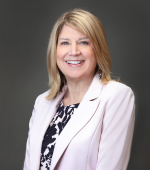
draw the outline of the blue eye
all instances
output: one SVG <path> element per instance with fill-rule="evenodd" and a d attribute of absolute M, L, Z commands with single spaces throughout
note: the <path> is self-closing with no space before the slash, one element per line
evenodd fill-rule
<path fill-rule="evenodd" d="M 88 45 L 89 43 L 85 41 L 82 41 L 81 44 Z"/>
<path fill-rule="evenodd" d="M 67 42 L 63 42 L 60 44 L 66 45 L 70 43 Z"/>

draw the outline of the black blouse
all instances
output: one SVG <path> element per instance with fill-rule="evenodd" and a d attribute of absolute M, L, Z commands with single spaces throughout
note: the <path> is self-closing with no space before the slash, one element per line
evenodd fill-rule
<path fill-rule="evenodd" d="M 50 167 L 54 150 L 57 138 L 60 134 L 64 128 L 67 123 L 70 119 L 74 112 L 74 110 L 78 108 L 79 104 L 79 103 L 67 106 L 64 106 L 63 104 L 63 100 L 62 100 L 57 110 L 56 114 L 52 120 L 44 136 L 43 142 L 42 144 L 41 155 L 40 166 L 40 170 L 50 170 Z"/>

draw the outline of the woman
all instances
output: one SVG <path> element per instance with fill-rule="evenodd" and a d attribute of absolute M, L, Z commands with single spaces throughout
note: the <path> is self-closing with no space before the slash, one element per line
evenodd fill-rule
<path fill-rule="evenodd" d="M 24 166 L 24 170 L 80 170 L 126 170 L 129 160 L 134 124 L 134 96 L 130 88 L 123 84 L 111 80 L 110 71 L 111 62 L 105 35 L 103 27 L 100 21 L 92 14 L 86 11 L 79 9 L 75 9 L 62 15 L 56 23 L 52 31 L 48 47 L 47 63 L 50 80 L 50 90 L 40 95 L 36 100 L 29 126 L 29 136 L 27 142 Z"/>

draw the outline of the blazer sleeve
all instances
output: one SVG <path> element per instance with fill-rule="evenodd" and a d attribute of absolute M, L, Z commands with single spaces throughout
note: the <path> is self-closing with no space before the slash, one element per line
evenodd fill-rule
<path fill-rule="evenodd" d="M 38 96 L 35 102 L 34 107 L 34 108 L 32 112 L 32 115 L 29 122 L 29 129 L 28 136 L 27 140 L 26 147 L 25 157 L 23 170 L 30 170 L 30 135 L 31 131 L 34 118 L 36 113 L 36 109 L 38 104 L 39 97 Z"/>
<path fill-rule="evenodd" d="M 98 161 L 96 166 L 96 170 L 126 170 L 127 168 L 128 163 L 130 155 L 131 146 L 133 133 L 135 116 L 134 107 L 134 96 L 132 90 L 128 87 L 122 84 L 116 88 L 112 88 L 111 91 L 113 91 L 109 97 L 106 102 L 105 107 L 105 113 L 103 119 L 103 123 L 100 142 L 99 146 Z"/>

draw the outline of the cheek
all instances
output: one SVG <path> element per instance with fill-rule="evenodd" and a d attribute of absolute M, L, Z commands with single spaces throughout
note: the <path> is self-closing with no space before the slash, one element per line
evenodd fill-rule
<path fill-rule="evenodd" d="M 67 50 L 66 48 L 57 47 L 56 56 L 57 57 L 55 58 L 62 59 L 66 56 L 68 51 Z"/>
<path fill-rule="evenodd" d="M 58 56 L 56 59 L 56 63 L 60 70 L 62 69 L 62 63 L 60 58 Z"/>
<path fill-rule="evenodd" d="M 64 63 L 64 56 L 62 52 L 62 51 L 57 50 L 56 55 L 56 63 L 60 70 L 62 71 Z"/>
<path fill-rule="evenodd" d="M 87 52 L 86 50 L 84 56 L 92 62 L 96 62 L 96 58 L 93 50 L 88 50 Z"/>
<path fill-rule="evenodd" d="M 97 61 L 94 53 L 92 49 L 88 54 L 89 60 L 91 67 L 91 69 L 95 68 L 97 63 Z M 91 66 L 91 64 L 92 64 L 92 65 Z M 92 68 L 92 66 L 93 66 L 93 67 Z"/>
<path fill-rule="evenodd" d="M 61 53 L 59 49 L 57 49 L 56 54 L 56 59 L 60 59 L 61 57 Z"/>
<path fill-rule="evenodd" d="M 92 47 L 87 47 L 81 50 L 81 51 L 83 55 L 87 58 L 93 57 L 94 56 L 94 52 Z"/>

